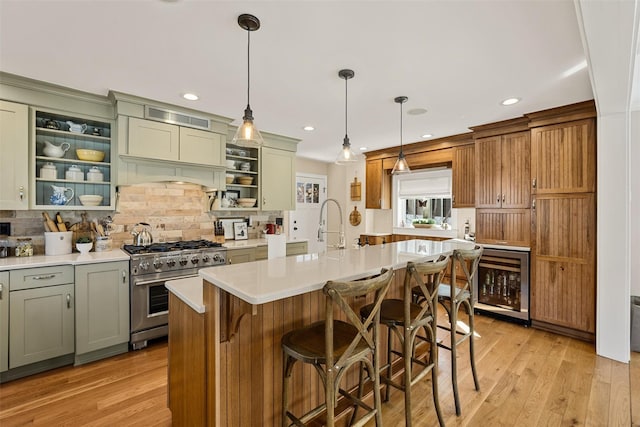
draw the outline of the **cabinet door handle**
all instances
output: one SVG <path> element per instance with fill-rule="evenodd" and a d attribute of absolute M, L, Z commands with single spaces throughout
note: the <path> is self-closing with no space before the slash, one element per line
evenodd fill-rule
<path fill-rule="evenodd" d="M 506 195 L 502 194 L 502 203 L 505 203 L 505 196 Z"/>
<path fill-rule="evenodd" d="M 455 205 L 455 195 L 452 195 L 452 204 Z"/>
<path fill-rule="evenodd" d="M 21 186 L 19 188 L 19 195 L 21 202 L 24 198 L 24 188 L 25 187 Z"/>
<path fill-rule="evenodd" d="M 534 178 L 532 180 L 532 187 L 535 189 L 537 185 L 537 180 L 538 179 Z"/>
<path fill-rule="evenodd" d="M 533 199 L 532 202 L 532 209 L 535 210 L 536 208 L 536 199 Z"/>
<path fill-rule="evenodd" d="M 71 299 L 70 294 L 67 294 L 66 298 L 67 308 L 71 308 Z"/>
<path fill-rule="evenodd" d="M 500 194 L 497 194 L 496 201 L 498 204 L 500 201 Z"/>
<path fill-rule="evenodd" d="M 56 277 L 56 275 L 54 274 L 49 274 L 51 275 L 38 276 L 34 276 L 33 279 L 34 280 L 48 280 Z"/>
<path fill-rule="evenodd" d="M 122 280 L 123 284 L 126 283 L 127 272 L 128 271 L 124 270 L 122 272 Z"/>
<path fill-rule="evenodd" d="M 266 205 L 266 198 L 263 197 L 263 205 Z"/>
<path fill-rule="evenodd" d="M 4 299 L 3 298 L 3 289 L 4 287 L 2 283 L 0 283 L 0 300 Z"/>

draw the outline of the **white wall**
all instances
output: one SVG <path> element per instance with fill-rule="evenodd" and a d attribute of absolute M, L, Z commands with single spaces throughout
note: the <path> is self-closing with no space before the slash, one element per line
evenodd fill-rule
<path fill-rule="evenodd" d="M 343 219 L 345 228 L 346 246 L 351 247 L 354 242 L 366 229 L 365 206 L 366 193 L 365 182 L 364 184 L 366 161 L 362 160 L 351 165 L 341 166 L 343 165 L 329 164 L 329 168 L 327 185 L 328 189 L 328 198 L 335 198 L 340 204 L 343 211 Z M 337 210 L 334 206 L 329 206 L 328 213 L 328 229 L 333 230 L 338 228 L 340 222 L 338 217 Z M 356 176 L 361 184 L 362 192 L 360 201 L 352 201 L 350 197 L 350 186 L 353 181 Z M 362 218 L 361 223 L 357 226 L 350 225 L 349 221 L 349 217 L 355 206 L 360 213 Z M 334 245 L 337 241 L 336 236 L 329 236 L 327 241 L 329 245 Z"/>
<path fill-rule="evenodd" d="M 631 174 L 630 178 L 631 196 L 631 210 L 630 214 L 631 222 L 630 226 L 631 230 L 630 236 L 631 282 L 630 291 L 631 295 L 640 296 L 640 111 L 634 111 L 631 115 L 631 131 L 630 162 L 631 166 L 630 170 Z"/>

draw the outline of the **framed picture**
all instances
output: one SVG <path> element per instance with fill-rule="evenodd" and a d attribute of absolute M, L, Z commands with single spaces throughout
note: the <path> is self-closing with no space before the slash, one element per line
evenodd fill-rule
<path fill-rule="evenodd" d="M 234 190 L 227 190 L 225 194 L 225 198 L 229 201 L 229 206 L 232 207 L 237 207 L 237 200 L 240 196 L 240 191 Z"/>
<path fill-rule="evenodd" d="M 248 239 L 247 224 L 247 223 L 243 221 L 244 222 L 235 222 L 233 223 L 234 231 L 234 236 L 235 240 L 241 240 Z"/>

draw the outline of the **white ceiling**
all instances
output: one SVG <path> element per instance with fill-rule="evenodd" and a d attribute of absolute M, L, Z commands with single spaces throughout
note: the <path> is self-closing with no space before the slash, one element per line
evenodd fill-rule
<path fill-rule="evenodd" d="M 105 96 L 110 89 L 234 118 L 238 124 L 246 103 L 246 32 L 237 25 L 237 15 L 251 12 L 261 20 L 261 29 L 251 35 L 251 102 L 257 127 L 261 130 L 299 138 L 298 155 L 333 162 L 344 137 L 344 81 L 336 75 L 341 68 L 353 68 L 356 77 L 349 81 L 349 136 L 355 149 L 365 145 L 371 150 L 400 144 L 399 106 L 392 101 L 397 95 L 409 96 L 403 111 L 419 108 L 429 110 L 425 115 L 404 115 L 404 143 L 420 141 L 422 134 L 431 133 L 436 138 L 468 131 L 467 127 L 515 117 L 525 113 L 594 98 L 586 67 L 568 76 L 567 72 L 585 60 L 573 0 L 494 1 L 278 1 L 136 0 L 0 0 L 0 70 Z M 508 108 L 499 104 L 507 97 L 522 97 L 522 102 Z M 191 103 L 180 98 L 185 91 L 197 93 L 201 100 Z M 308 123 L 317 129 L 311 133 L 301 130 Z"/>

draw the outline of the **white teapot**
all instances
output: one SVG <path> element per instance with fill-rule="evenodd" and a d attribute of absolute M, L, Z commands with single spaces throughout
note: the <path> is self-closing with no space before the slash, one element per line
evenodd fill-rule
<path fill-rule="evenodd" d="M 71 121 L 69 121 L 65 122 L 69 125 L 69 128 L 70 132 L 77 133 L 84 133 L 87 129 L 87 125 L 85 124 L 75 124 L 75 123 Z"/>
<path fill-rule="evenodd" d="M 45 156 L 49 157 L 60 158 L 64 156 L 66 152 L 70 147 L 70 143 L 64 142 L 58 146 L 48 141 L 44 140 L 45 146 L 43 150 Z"/>

